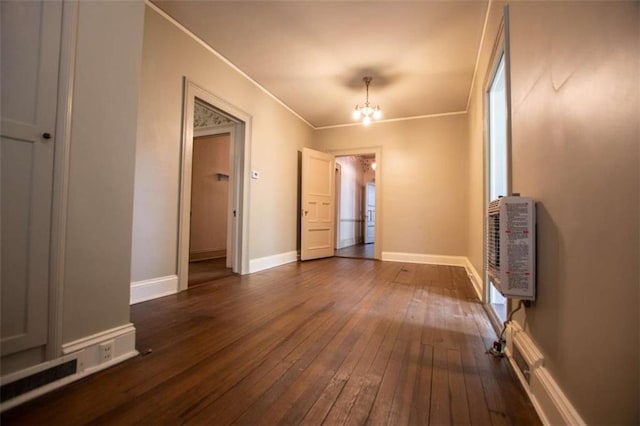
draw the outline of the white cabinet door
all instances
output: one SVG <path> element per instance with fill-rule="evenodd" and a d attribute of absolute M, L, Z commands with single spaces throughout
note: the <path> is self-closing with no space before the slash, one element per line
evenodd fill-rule
<path fill-rule="evenodd" d="M 302 156 L 302 169 L 301 196 L 302 200 L 301 225 L 301 260 L 307 260 L 333 256 L 334 252 L 335 222 L 335 186 L 334 182 L 335 174 L 333 155 L 309 149 L 303 147 Z"/>
<path fill-rule="evenodd" d="M 0 4 L 1 24 L 1 87 L 0 167 L 1 183 L 0 189 L 1 265 L 1 338 L 2 356 L 47 344 L 50 233 L 54 147 L 62 5 L 60 1 L 17 1 L 1 0 Z"/>

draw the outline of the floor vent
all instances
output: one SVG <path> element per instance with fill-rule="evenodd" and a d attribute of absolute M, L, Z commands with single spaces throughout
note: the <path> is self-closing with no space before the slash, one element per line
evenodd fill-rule
<path fill-rule="evenodd" d="M 4 402 L 51 383 L 76 373 L 77 371 L 77 359 L 73 359 L 66 362 L 44 370 L 33 374 L 3 385 L 0 388 L 0 402 Z"/>

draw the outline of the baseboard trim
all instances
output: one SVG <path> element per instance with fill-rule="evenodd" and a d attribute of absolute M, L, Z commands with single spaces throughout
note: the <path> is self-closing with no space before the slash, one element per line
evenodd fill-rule
<path fill-rule="evenodd" d="M 297 251 L 292 251 L 255 259 L 251 259 L 249 263 L 249 273 L 257 272 L 297 261 Z"/>
<path fill-rule="evenodd" d="M 404 262 L 409 263 L 432 264 L 451 266 L 459 266 L 466 267 L 466 257 L 462 256 L 435 255 L 429 254 L 408 253 L 396 252 L 382 252 L 381 256 L 383 261 Z"/>
<path fill-rule="evenodd" d="M 535 398 L 540 411 L 544 413 L 548 425 L 555 425 L 562 424 L 569 425 L 586 426 L 586 422 L 582 418 L 561 390 L 556 382 L 546 368 L 540 367 L 534 371 L 531 387 L 531 392 Z"/>
<path fill-rule="evenodd" d="M 0 412 L 4 411 L 73 382 L 122 362 L 138 355 L 138 351 L 135 348 L 135 327 L 130 323 L 125 325 L 108 330 L 67 343 L 62 345 L 63 356 L 58 358 L 8 375 L 1 378 L 2 385 L 8 384 L 50 368 L 72 360 L 77 360 L 76 373 L 32 390 L 0 404 Z M 101 356 L 101 346 L 105 343 L 110 343 L 112 350 L 110 360 L 102 361 Z"/>
<path fill-rule="evenodd" d="M 130 304 L 134 304 L 165 296 L 175 294 L 178 289 L 178 279 L 177 275 L 172 275 L 168 276 L 151 279 L 131 283 Z"/>
<path fill-rule="evenodd" d="M 483 281 L 471 262 L 466 256 L 465 258 L 465 267 L 468 276 L 475 290 L 480 301 L 484 301 L 483 292 Z"/>
<path fill-rule="evenodd" d="M 531 401 L 544 425 L 574 425 L 581 426 L 586 424 L 550 373 L 544 366 L 544 356 L 526 332 L 515 322 L 508 324 L 507 335 L 507 346 L 505 351 L 510 363 Z M 523 374 L 514 357 L 514 347 L 523 358 L 528 367 L 529 381 Z"/>

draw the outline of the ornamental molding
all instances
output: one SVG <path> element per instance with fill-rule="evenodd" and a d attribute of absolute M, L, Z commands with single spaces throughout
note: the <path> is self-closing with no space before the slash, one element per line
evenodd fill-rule
<path fill-rule="evenodd" d="M 235 122 L 219 113 L 214 109 L 208 105 L 196 100 L 194 104 L 194 127 L 195 129 L 220 126 L 231 125 L 235 124 Z"/>

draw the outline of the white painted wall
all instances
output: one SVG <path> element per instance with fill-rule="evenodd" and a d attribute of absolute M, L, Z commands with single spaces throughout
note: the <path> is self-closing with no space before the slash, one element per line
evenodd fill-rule
<path fill-rule="evenodd" d="M 311 144 L 312 129 L 243 76 L 148 6 L 145 13 L 144 40 L 136 160 L 133 239 L 131 278 L 133 282 L 176 275 L 178 207 L 180 183 L 180 150 L 183 80 L 185 76 L 206 90 L 253 117 L 251 141 L 251 168 L 260 172 L 260 180 L 250 180 L 249 257 L 255 259 L 296 251 L 297 194 L 298 150 Z"/>

